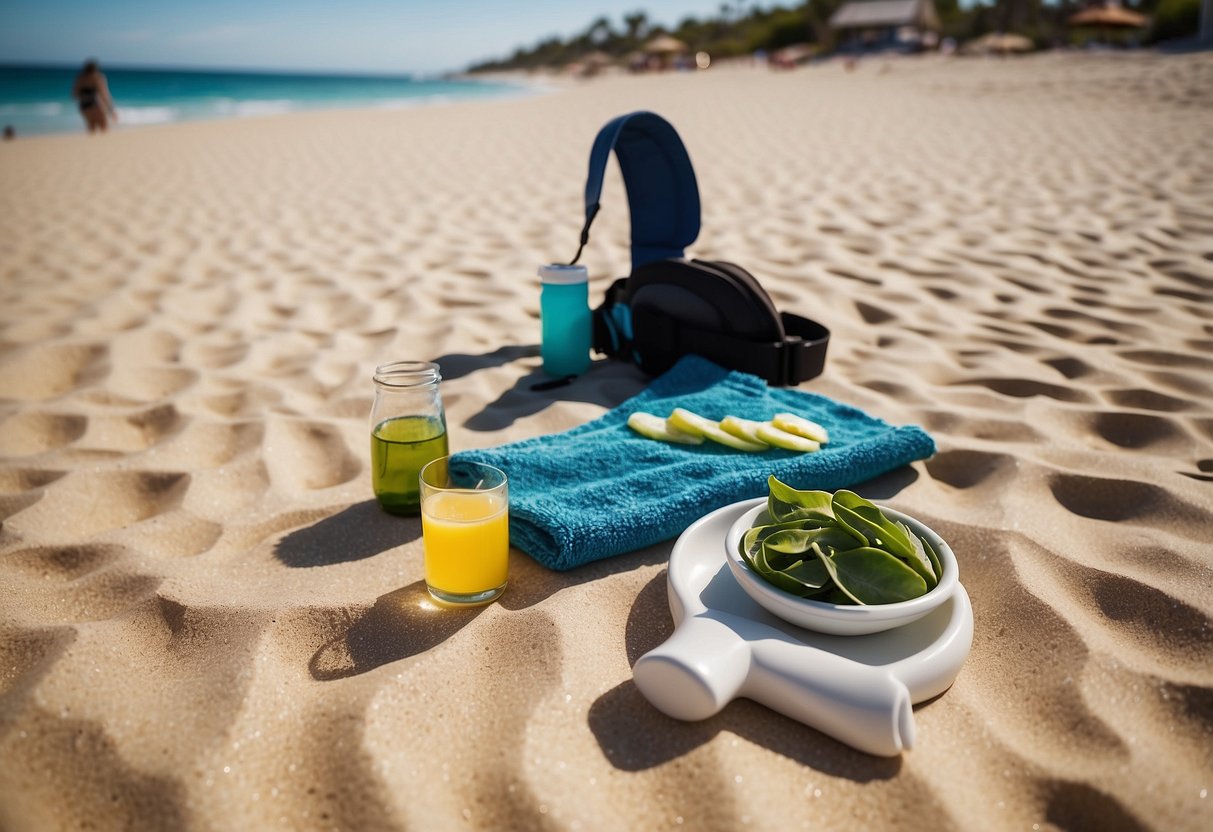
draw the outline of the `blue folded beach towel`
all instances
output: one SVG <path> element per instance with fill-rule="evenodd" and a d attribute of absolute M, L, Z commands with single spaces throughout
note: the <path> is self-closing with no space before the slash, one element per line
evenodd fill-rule
<path fill-rule="evenodd" d="M 799 489 L 834 490 L 854 485 L 934 453 L 934 441 L 919 426 L 894 427 L 857 409 L 825 397 L 793 389 L 770 388 L 761 378 L 725 369 L 694 355 L 685 357 L 643 391 L 597 419 L 565 432 L 452 455 L 452 473 L 457 475 L 460 461 L 488 463 L 505 471 L 510 481 L 510 542 L 550 569 L 566 570 L 673 538 L 705 513 L 741 500 L 767 495 L 769 474 Z M 710 441 L 698 446 L 675 445 L 643 438 L 625 425 L 630 414 L 641 411 L 665 417 L 677 406 L 717 421 L 730 414 L 762 422 L 781 412 L 792 412 L 817 422 L 829 431 L 831 442 L 815 453 L 799 453 L 775 449 L 760 453 L 739 452 Z"/>

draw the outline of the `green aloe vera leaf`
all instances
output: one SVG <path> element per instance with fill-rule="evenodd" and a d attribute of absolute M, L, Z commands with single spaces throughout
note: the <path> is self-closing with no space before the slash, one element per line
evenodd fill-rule
<path fill-rule="evenodd" d="M 799 594 L 803 595 L 805 591 L 816 592 L 824 591 L 832 581 L 828 572 L 820 561 L 814 554 L 810 552 L 810 558 L 802 560 L 783 570 L 783 574 L 801 584 L 803 588 Z"/>
<path fill-rule="evenodd" d="M 855 536 L 840 523 L 827 529 L 822 529 L 815 541 L 822 549 L 826 555 L 831 556 L 843 551 L 861 547 L 865 545 L 863 541 L 858 541 Z"/>
<path fill-rule="evenodd" d="M 780 589 L 794 595 L 800 595 L 804 588 L 800 582 L 786 575 L 781 571 L 771 566 L 768 561 L 765 544 L 761 544 L 756 552 L 754 560 L 755 571 L 768 582 Z"/>
<path fill-rule="evenodd" d="M 787 529 L 803 528 L 802 521 L 791 521 L 784 523 L 778 523 L 752 527 L 746 531 L 739 544 L 739 552 L 745 561 L 752 564 L 756 549 L 769 535 Z"/>
<path fill-rule="evenodd" d="M 819 545 L 812 545 L 811 549 L 826 570 L 830 577 L 833 588 L 829 594 L 833 595 L 836 593 L 842 593 L 847 600 L 843 601 L 834 600 L 833 603 L 845 603 L 858 604 L 862 603 L 844 590 L 838 582 L 837 568 L 832 557 L 825 552 Z"/>
<path fill-rule="evenodd" d="M 768 480 L 769 491 L 768 510 L 772 518 L 778 522 L 784 522 L 799 519 L 808 519 L 823 525 L 834 519 L 831 510 L 831 495 L 826 491 L 796 490 L 771 475 Z"/>
<path fill-rule="evenodd" d="M 783 571 L 804 558 L 804 551 L 797 549 L 793 546 L 781 547 L 772 547 L 769 542 L 772 538 L 776 538 L 782 532 L 768 536 L 762 543 L 762 552 L 761 556 L 764 560 L 766 567 L 774 571 Z"/>
<path fill-rule="evenodd" d="M 942 579 L 942 565 L 937 553 L 933 546 L 927 538 L 915 535 L 923 546 L 937 578 Z"/>
<path fill-rule="evenodd" d="M 833 585 L 828 591 L 818 596 L 816 600 L 820 600 L 829 603 L 845 605 L 854 605 L 855 601 L 836 586 Z"/>
<path fill-rule="evenodd" d="M 768 548 L 791 554 L 801 554 L 807 551 L 812 544 L 816 543 L 830 555 L 836 550 L 844 550 L 858 547 L 854 537 L 844 530 L 832 526 L 812 529 L 796 528 L 783 529 L 766 536 L 765 541 Z"/>
<path fill-rule="evenodd" d="M 754 561 L 752 550 L 758 539 L 759 527 L 751 527 L 743 536 L 738 545 L 738 553 L 746 564 L 752 569 L 754 569 Z"/>
<path fill-rule="evenodd" d="M 907 536 L 913 550 L 913 557 L 904 559 L 913 570 L 923 577 L 929 590 L 938 585 L 939 576 L 926 552 L 922 541 L 903 523 L 897 521 L 896 526 Z"/>
<path fill-rule="evenodd" d="M 835 517 L 846 526 L 865 538 L 870 545 L 874 545 L 902 558 L 913 558 L 914 549 L 906 534 L 889 520 L 877 506 L 850 491 L 841 490 L 834 495 L 832 506 Z"/>
<path fill-rule="evenodd" d="M 833 529 L 814 529 L 790 528 L 777 531 L 765 537 L 763 544 L 767 561 L 772 568 L 785 572 L 791 565 L 802 559 L 812 543 L 819 539 L 823 533 L 830 533 Z"/>
<path fill-rule="evenodd" d="M 843 506 L 838 506 L 835 510 L 835 516 L 839 527 L 845 530 L 862 546 L 876 546 L 881 545 L 879 533 L 881 528 L 873 524 L 853 510 Z"/>
<path fill-rule="evenodd" d="M 928 592 L 926 581 L 903 561 L 885 551 L 869 547 L 864 547 L 841 552 L 831 558 L 833 569 L 832 576 L 837 586 L 858 603 L 866 605 L 888 604 L 913 599 Z"/>

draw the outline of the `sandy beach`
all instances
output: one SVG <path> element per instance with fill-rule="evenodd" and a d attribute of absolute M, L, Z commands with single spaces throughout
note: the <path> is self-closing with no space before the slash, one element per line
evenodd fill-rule
<path fill-rule="evenodd" d="M 935 58 L 821 65 L 782 73 L 747 67 L 576 82 L 539 96 L 392 111 L 326 112 L 24 139 L 0 147 L 0 829 L 49 830 L 1205 829 L 1213 822 L 1213 55 L 1073 54 L 1007 60 Z M 823 321 L 834 331 L 825 373 L 801 387 L 932 434 L 938 454 L 856 490 L 927 522 L 954 548 L 975 615 L 973 650 L 950 691 L 916 708 L 917 746 L 896 759 L 872 757 L 745 699 L 705 722 L 680 723 L 654 710 L 632 682 L 632 664 L 673 632 L 665 575 L 673 541 L 560 574 L 513 550 L 510 588 L 496 605 L 439 611 L 425 600 L 420 521 L 384 515 L 370 493 L 368 426 L 374 366 L 406 357 L 439 362 L 452 450 L 480 448 L 577 427 L 646 387 L 635 368 L 603 361 L 568 387 L 541 393 L 538 265 L 574 255 L 590 142 L 609 118 L 640 108 L 662 113 L 682 134 L 699 178 L 704 228 L 690 253 L 746 265 L 782 308 Z M 626 196 L 613 164 L 586 262 L 594 305 L 629 265 Z"/>

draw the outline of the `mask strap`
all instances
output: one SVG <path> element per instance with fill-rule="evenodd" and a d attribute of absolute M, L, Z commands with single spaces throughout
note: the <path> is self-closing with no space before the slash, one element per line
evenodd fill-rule
<path fill-rule="evenodd" d="M 589 233 L 590 227 L 600 208 L 600 204 L 596 203 L 591 206 L 587 206 L 587 217 L 580 235 L 580 243 L 575 256 L 567 265 L 575 265 L 578 261 L 582 253 L 585 246 L 589 240 Z"/>
<path fill-rule="evenodd" d="M 685 248 L 696 239 L 700 226 L 700 202 L 696 178 L 686 149 L 673 126 L 654 112 L 639 111 L 615 117 L 598 132 L 591 149 L 585 191 L 586 220 L 581 233 L 581 245 L 573 262 L 577 262 L 589 238 L 589 229 L 598 211 L 606 168 L 612 152 L 616 156 L 627 193 L 631 223 L 631 249 L 633 269 L 652 261 L 683 256 Z"/>

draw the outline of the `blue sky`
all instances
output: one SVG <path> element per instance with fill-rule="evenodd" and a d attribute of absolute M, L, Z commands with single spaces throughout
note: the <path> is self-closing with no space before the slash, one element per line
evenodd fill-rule
<path fill-rule="evenodd" d="M 197 3 L 171 0 L 0 0 L 0 62 L 76 63 L 91 55 L 110 65 L 176 66 L 410 72 L 435 72 L 460 69 L 477 60 L 507 56 L 518 46 L 530 46 L 548 35 L 566 36 L 584 30 L 597 17 L 606 16 L 622 29 L 622 15 L 643 9 L 651 21 L 671 26 L 688 16 L 705 17 L 720 14 L 721 0 L 631 0 L 495 2 L 488 0 L 267 0 L 201 0 Z"/>

